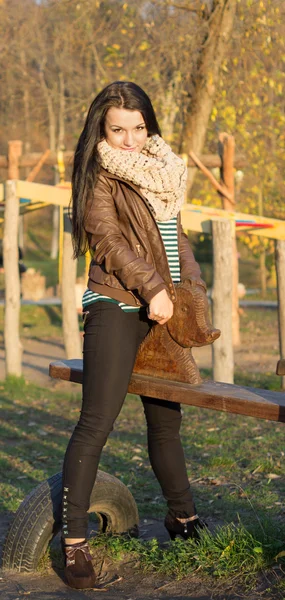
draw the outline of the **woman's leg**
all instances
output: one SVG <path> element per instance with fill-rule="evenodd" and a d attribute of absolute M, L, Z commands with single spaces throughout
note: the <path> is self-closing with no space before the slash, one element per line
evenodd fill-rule
<path fill-rule="evenodd" d="M 173 516 L 182 518 L 194 516 L 196 512 L 187 474 L 184 454 L 179 433 L 181 421 L 181 413 L 180 404 L 163 400 L 159 400 L 147 397 L 142 397 L 148 429 L 148 448 L 150 460 L 153 470 L 159 482 L 168 505 L 169 511 Z"/>
<path fill-rule="evenodd" d="M 97 471 L 101 452 L 109 434 L 112 430 L 114 422 L 120 411 L 127 391 L 139 343 L 143 335 L 147 335 L 149 324 L 144 317 L 145 311 L 126 313 L 116 304 L 101 301 L 94 303 L 88 307 L 89 313 L 86 318 L 83 354 L 83 401 L 80 419 L 76 426 L 68 446 L 65 457 L 63 471 L 63 537 L 70 539 L 80 539 L 86 537 L 90 497 Z"/>

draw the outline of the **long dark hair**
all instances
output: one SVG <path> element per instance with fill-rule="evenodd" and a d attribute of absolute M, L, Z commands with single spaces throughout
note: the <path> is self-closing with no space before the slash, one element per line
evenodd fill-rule
<path fill-rule="evenodd" d="M 156 134 L 162 135 L 149 97 L 139 86 L 132 82 L 116 81 L 103 89 L 96 97 L 90 106 L 83 130 L 79 138 L 75 152 L 72 179 L 72 231 L 74 254 L 75 258 L 86 253 L 88 249 L 88 242 L 84 227 L 84 219 L 87 199 L 95 186 L 100 168 L 100 163 L 97 145 L 105 136 L 105 120 L 107 112 L 111 107 L 117 107 L 139 111 L 143 116 L 149 136 Z"/>

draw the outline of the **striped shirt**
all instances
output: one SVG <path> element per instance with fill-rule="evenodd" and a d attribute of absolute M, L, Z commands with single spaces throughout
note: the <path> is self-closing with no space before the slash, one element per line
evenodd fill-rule
<path fill-rule="evenodd" d="M 161 234 L 165 249 L 168 261 L 171 276 L 174 283 L 180 283 L 180 265 L 178 247 L 177 222 L 177 216 L 168 221 L 160 222 L 157 221 L 157 225 Z M 94 292 L 88 289 L 87 288 L 83 295 L 82 302 L 83 312 L 89 304 L 98 301 L 105 301 L 117 304 L 125 312 L 135 312 L 139 310 L 139 307 L 131 306 L 107 296 Z"/>

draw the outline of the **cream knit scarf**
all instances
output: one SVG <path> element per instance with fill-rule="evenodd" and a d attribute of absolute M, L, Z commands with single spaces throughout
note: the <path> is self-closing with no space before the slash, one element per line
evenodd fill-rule
<path fill-rule="evenodd" d="M 113 148 L 104 140 L 98 143 L 98 150 L 100 157 L 102 167 L 109 172 L 118 176 L 136 185 L 140 188 L 141 192 L 147 200 L 157 221 L 167 221 L 177 215 L 184 201 L 186 187 L 187 169 L 182 159 L 175 155 L 168 144 L 159 136 L 159 135 L 155 135 L 148 138 L 141 152 L 127 152 L 123 150 Z"/>

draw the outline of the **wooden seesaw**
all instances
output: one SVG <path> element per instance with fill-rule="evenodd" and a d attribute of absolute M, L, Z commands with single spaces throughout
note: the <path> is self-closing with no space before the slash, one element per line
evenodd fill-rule
<path fill-rule="evenodd" d="M 193 282 L 187 281 L 177 286 L 177 301 L 174 306 L 174 314 L 171 320 L 163 326 L 155 324 L 139 348 L 138 354 L 128 390 L 131 393 L 184 404 L 276 421 L 285 422 L 285 394 L 261 389 L 251 388 L 210 381 L 202 382 L 198 369 L 191 352 L 192 347 L 213 343 L 220 336 L 220 331 L 213 328 L 210 323 L 208 313 L 208 301 L 204 290 Z M 4 569 L 30 572 L 35 570 L 50 541 L 61 528 L 62 474 L 58 473 L 40 485 L 27 496 L 18 509 L 6 537 L 2 557 L 2 565 Z M 129 489 L 115 477 L 99 470 L 92 492 L 89 512 L 95 512 L 99 520 L 99 529 L 104 532 L 137 534 L 139 518 L 136 503 Z M 51 361 L 49 371 L 51 377 L 82 384 L 83 366 L 82 360 Z M 277 367 L 277 374 L 285 375 L 285 360 L 280 360 Z"/>
<path fill-rule="evenodd" d="M 285 393 L 210 381 L 202 382 L 198 369 L 191 352 L 191 348 L 213 343 L 220 336 L 220 331 L 212 328 L 208 314 L 208 303 L 206 295 L 199 285 L 187 281 L 176 286 L 177 300 L 174 306 L 174 314 L 171 320 L 163 326 L 155 324 L 140 347 L 128 389 L 129 393 L 148 396 L 159 399 L 172 401 L 184 404 L 275 421 L 285 422 Z M 49 372 L 51 377 L 82 384 L 83 363 L 80 359 L 50 362 Z M 280 360 L 277 366 L 277 374 L 285 375 L 285 360 Z"/>

